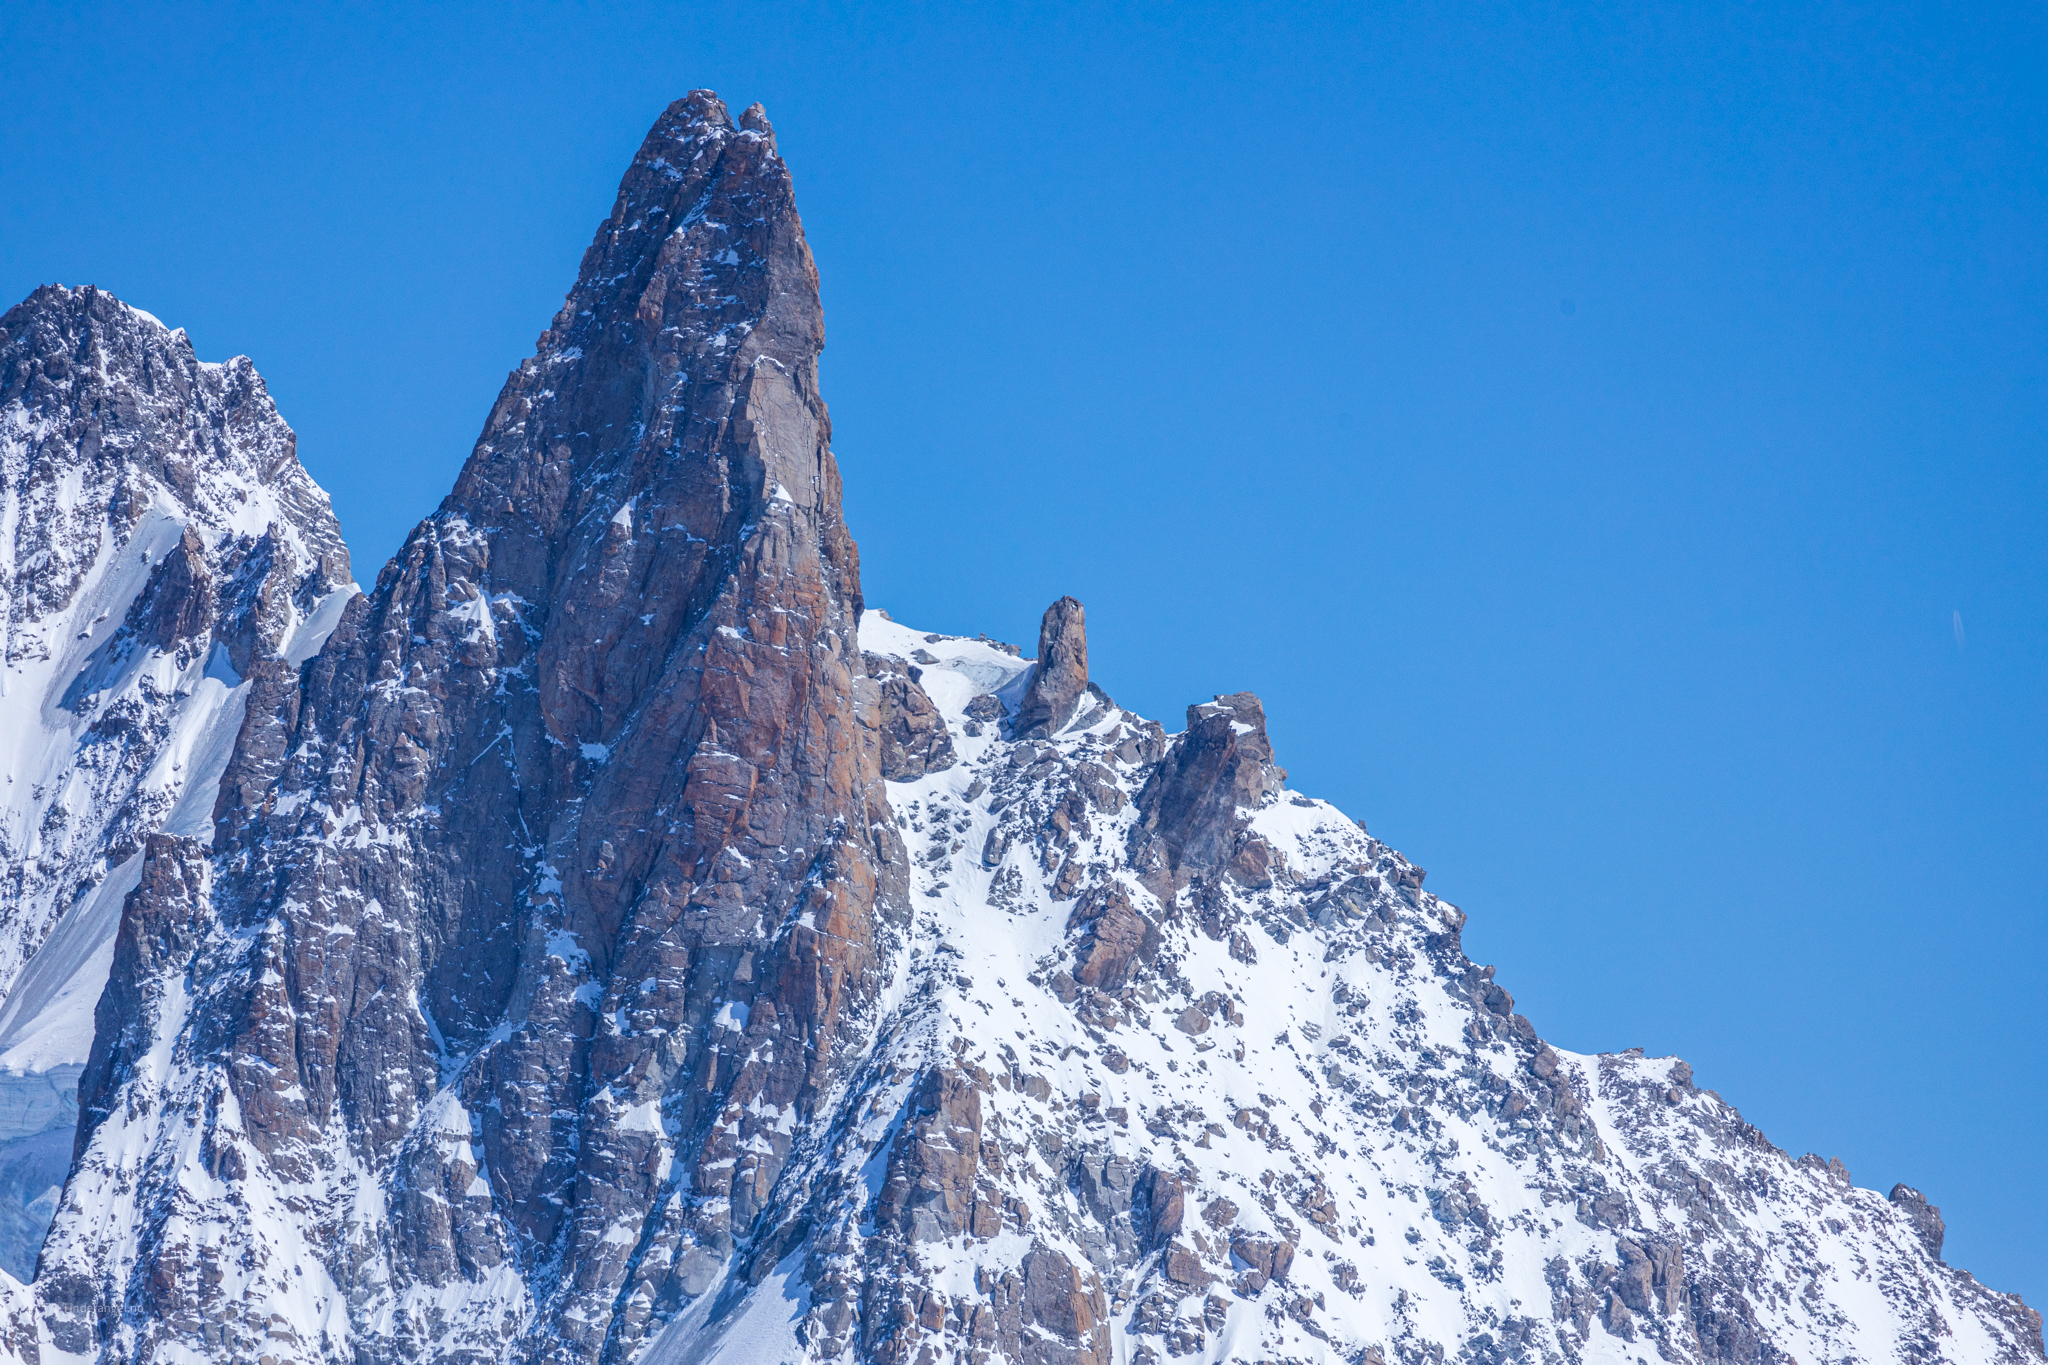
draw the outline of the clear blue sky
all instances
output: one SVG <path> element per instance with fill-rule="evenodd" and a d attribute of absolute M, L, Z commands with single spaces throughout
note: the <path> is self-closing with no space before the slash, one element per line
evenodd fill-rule
<path fill-rule="evenodd" d="M 19 0 L 0 11 L 9 100 L 0 127 L 0 294 L 92 281 L 190 331 L 203 358 L 252 355 L 340 511 L 365 581 L 447 489 L 501 381 L 549 320 L 641 134 L 667 101 L 698 85 L 769 107 L 824 276 L 830 343 L 823 374 L 871 601 L 916 624 L 1031 642 L 1039 609 L 1066 591 L 1088 604 L 1097 677 L 1122 701 L 1169 722 L 1214 691 L 1256 689 L 1298 788 L 1331 798 L 1426 866 L 1542 1033 L 1568 1048 L 1675 1051 L 1784 1148 L 1842 1156 L 1861 1185 L 1920 1184 L 1948 1213 L 1950 1261 L 2048 1308 L 2048 987 L 2048 225 L 2043 10 L 2037 5 L 1174 7 L 703 5 L 83 8 L 73 15 Z"/>

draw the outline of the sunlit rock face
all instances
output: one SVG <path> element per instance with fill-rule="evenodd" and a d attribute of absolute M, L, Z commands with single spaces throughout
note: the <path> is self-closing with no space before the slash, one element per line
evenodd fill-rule
<path fill-rule="evenodd" d="M 1941 1216 L 1917 1190 L 1858 1191 L 1838 1163 L 1788 1159 L 1675 1060 L 1554 1050 L 1459 943 L 1464 914 L 1423 889 L 1424 874 L 1330 805 L 1288 790 L 1257 697 L 1235 692 L 1191 705 L 1179 734 L 1119 707 L 1090 675 L 1084 608 L 1066 597 L 1047 610 L 1035 661 L 991 640 L 917 630 L 864 607 L 817 378 L 822 312 L 787 170 L 765 117 L 698 91 L 667 109 L 636 156 L 562 311 L 506 385 L 453 492 L 363 596 L 341 598 L 321 647 L 223 645 L 241 698 L 204 822 L 142 829 L 108 932 L 71 1169 L 34 1285 L 7 1297 L 0 1335 L 20 1360 L 371 1362 L 1207 1362 L 2040 1361 L 2039 1318 L 1940 1262 Z M 222 626 L 187 599 L 229 578 L 203 532 L 175 565 L 168 540 L 129 629 L 160 653 Z"/>
<path fill-rule="evenodd" d="M 815 375 L 822 334 L 815 273 L 769 125 L 700 94 L 671 107 L 646 140 L 556 322 L 508 383 L 456 488 L 304 666 L 257 661 L 212 840 L 155 836 L 126 907 L 82 1094 L 79 1154 L 38 1285 L 54 1342 L 65 1351 L 352 1354 L 368 1339 L 390 1355 L 601 1359 L 629 1351 L 758 1228 L 782 1170 L 872 1015 L 887 920 L 905 918 L 903 857 L 880 777 L 878 696 L 858 649 L 859 584 Z"/>

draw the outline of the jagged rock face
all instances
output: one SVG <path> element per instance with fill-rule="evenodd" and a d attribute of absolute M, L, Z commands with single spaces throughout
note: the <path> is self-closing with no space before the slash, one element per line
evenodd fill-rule
<path fill-rule="evenodd" d="M 257 658 L 310 655 L 352 591 L 346 552 L 326 498 L 297 462 L 294 439 L 246 357 L 215 365 L 197 361 L 187 336 L 95 289 L 48 286 L 0 317 L 0 617 L 4 617 L 5 662 L 0 671 L 0 1014 L 0 1268 L 28 1278 L 71 1154 L 72 1090 L 91 1043 L 93 1007 L 106 979 L 121 899 L 138 878 L 144 841 L 161 827 L 210 838 L 214 798 L 247 694 L 243 678 Z"/>
<path fill-rule="evenodd" d="M 2038 1316 L 1939 1261 L 1939 1215 L 1911 1190 L 1885 1201 L 1819 1158 L 1789 1160 L 1674 1060 L 1555 1051 L 1459 943 L 1464 914 L 1422 889 L 1423 873 L 1329 805 L 1287 791 L 1256 698 L 1241 692 L 1192 707 L 1180 736 L 1120 708 L 1088 678 L 1084 612 L 1069 598 L 1047 611 L 1036 665 L 989 641 L 913 631 L 863 607 L 815 375 L 821 337 L 815 277 L 768 123 L 700 92 L 670 108 L 647 139 L 538 354 L 513 374 L 456 489 L 303 668 L 255 650 L 210 842 L 173 828 L 151 833 L 122 913 L 82 1097 L 77 1159 L 32 1292 L 0 1298 L 0 1352 L 24 1360 L 780 1362 L 1530 1362 L 2041 1361 Z M 135 629 L 181 638 L 199 619 L 167 605 Z M 190 554 L 160 569 L 166 595 L 206 577 Z"/>
<path fill-rule="evenodd" d="M 284 1358 L 620 1360 L 757 1234 L 787 1158 L 859 1037 L 889 916 L 903 917 L 901 849 L 880 783 L 879 687 L 865 677 L 857 637 L 859 579 L 816 379 L 822 331 L 814 270 L 771 130 L 757 109 L 735 122 L 702 93 L 673 105 L 649 135 L 538 354 L 512 375 L 456 487 L 302 672 L 258 663 L 213 850 L 159 837 L 128 908 L 82 1096 L 79 1159 L 39 1285 L 60 1347 L 126 1358 L 174 1350 L 275 1353 Z M 175 1152 L 198 1151 L 213 1198 L 178 1196 Z"/>
<path fill-rule="evenodd" d="M 950 736 L 941 716 L 919 684 L 920 668 L 879 656 L 864 655 L 868 676 L 878 683 L 881 724 L 881 769 L 884 779 L 895 781 L 910 780 L 947 769 L 957 760 Z"/>

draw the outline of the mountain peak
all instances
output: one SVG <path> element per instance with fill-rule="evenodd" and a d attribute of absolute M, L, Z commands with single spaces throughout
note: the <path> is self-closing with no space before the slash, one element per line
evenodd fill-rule
<path fill-rule="evenodd" d="M 198 362 L 185 333 L 97 288 L 43 286 L 0 318 L 0 628 L 0 731 L 8 754 L 0 822 L 0 1163 L 9 1173 L 0 1196 L 0 1266 L 26 1279 L 48 1220 L 46 1186 L 62 1181 L 72 1143 L 74 1082 L 94 1040 L 94 1006 L 106 981 L 122 901 L 140 876 L 143 848 L 163 829 L 203 843 L 210 838 L 224 772 L 256 672 L 288 670 L 317 648 L 353 591 L 346 551 L 326 497 L 296 461 L 294 440 L 250 361 Z"/>
<path fill-rule="evenodd" d="M 596 1361 L 627 1352 L 761 1231 L 782 1165 L 862 1044 L 889 940 L 907 914 L 900 836 L 883 787 L 879 699 L 858 644 L 859 574 L 817 380 L 822 310 L 789 176 L 757 111 L 735 126 L 716 97 L 700 90 L 664 112 L 626 173 L 555 323 L 506 383 L 454 488 L 300 673 L 259 678 L 222 785 L 235 796 L 214 847 L 159 836 L 122 911 L 122 941 L 164 946 L 116 959 L 81 1092 L 80 1162 L 45 1255 L 45 1278 L 67 1305 L 109 1294 L 151 1307 L 134 1330 L 165 1349 L 184 1340 L 180 1304 L 209 1302 L 223 1343 L 257 1343 L 308 1301 L 324 1322 L 343 1300 L 446 1349 Z M 259 1247 L 98 1216 L 136 1151 L 174 1148 L 193 1119 L 151 1079 L 147 1058 L 165 1047 L 195 1059 L 184 1085 L 234 1096 L 199 1123 L 242 1198 L 409 1210 L 394 1224 L 354 1223 L 330 1243 L 301 1228 Z M 58 1337 L 98 1350 L 108 1313 L 52 1307 Z M 265 1288 L 228 1302 L 208 1286 L 253 1275 Z M 367 819 L 383 832 L 366 843 L 333 837 Z M 628 1223 L 663 1251 L 625 1254 Z"/>
<path fill-rule="evenodd" d="M 295 543 L 289 517 L 217 566 L 207 523 L 164 522 L 111 557 L 143 598 L 122 644 L 37 631 L 10 638 L 9 665 L 69 717 L 136 658 L 215 707 L 209 815 L 151 826 L 81 913 L 108 931 L 73 1164 L 31 1289 L 0 1279 L 0 1357 L 668 1365 L 742 1361 L 1063 1365 L 1189 1361 L 1778 1365 L 1789 1359 L 2040 1361 L 2039 1317 L 1940 1262 L 1941 1214 L 1914 1190 L 1858 1191 L 1839 1162 L 1791 1161 L 1673 1059 L 1558 1051 L 1460 944 L 1465 913 L 1423 888 L 1424 872 L 1329 804 L 1284 788 L 1258 697 L 1239 691 L 1190 706 L 1180 735 L 1118 706 L 1090 676 L 1084 609 L 1066 597 L 1046 611 L 1035 663 L 987 639 L 918 631 L 865 609 L 817 375 L 823 314 L 789 174 L 764 114 L 695 90 L 655 121 L 536 353 L 510 374 L 451 493 L 312 654 L 233 624 L 287 619 L 269 571 Z M 0 347 L 6 471 L 36 526 L 77 530 L 71 563 L 135 520 L 122 502 L 62 505 L 43 466 L 172 469 L 215 423 L 129 423 L 119 405 L 197 385 L 245 419 L 223 457 L 289 448 L 246 374 L 184 366 L 152 332 L 148 376 L 86 364 L 77 347 Z M 65 595 L 64 631 L 104 625 L 49 574 L 10 579 L 10 603 Z"/>
<path fill-rule="evenodd" d="M 789 172 L 775 149 L 773 132 L 759 103 L 749 108 L 736 125 L 716 94 L 700 89 L 670 105 L 651 128 L 621 180 L 614 206 L 585 255 L 576 285 L 539 346 L 543 358 L 593 337 L 643 335 L 646 325 L 674 325 L 676 309 L 690 309 L 707 330 L 687 328 L 657 355 L 678 356 L 723 334 L 735 356 L 768 355 L 788 366 L 813 361 L 823 342 L 815 270 L 802 234 Z M 747 340 L 772 310 L 779 327 L 751 347 Z M 750 277 L 770 287 L 743 287 Z"/>

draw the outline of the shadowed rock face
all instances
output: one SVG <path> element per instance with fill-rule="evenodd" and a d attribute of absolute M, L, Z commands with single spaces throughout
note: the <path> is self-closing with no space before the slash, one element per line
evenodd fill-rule
<path fill-rule="evenodd" d="M 1186 731 L 1174 743 L 1137 798 L 1141 816 L 1132 838 L 1132 863 L 1155 879 L 1166 896 L 1195 878 L 1230 872 L 1251 886 L 1269 885 L 1270 852 L 1263 841 L 1248 833 L 1243 815 L 1280 791 L 1284 772 L 1275 766 L 1261 702 L 1251 693 L 1237 693 L 1188 707 Z"/>
<path fill-rule="evenodd" d="M 391 1322 L 381 1357 L 619 1359 L 653 1320 L 705 1286 L 759 1217 L 873 990 L 878 937 L 902 903 L 900 846 L 881 789 L 878 699 L 856 644 L 860 582 L 816 379 L 823 334 L 815 271 L 772 131 L 757 106 L 735 121 L 703 91 L 670 107 L 641 146 L 561 312 L 505 387 L 457 484 L 304 670 L 257 660 L 248 714 L 223 787 L 214 857 L 189 840 L 158 838 L 130 904 L 83 1091 L 78 1172 L 44 1263 L 53 1330 L 71 1350 L 248 1350 L 267 1340 L 270 1286 L 309 1250 L 327 1279 L 301 1288 Z M 168 1171 L 118 1161 L 196 1141 L 224 1195 L 200 1214 L 176 1206 Z M 307 1210 L 283 1238 L 209 1234 L 283 1201 Z M 166 1046 L 183 1060 L 167 1079 L 144 1060 Z M 118 1199 L 145 1212 L 109 1225 L 100 1212 Z M 297 1342 L 297 1355 L 332 1353 L 340 1343 Z"/>

